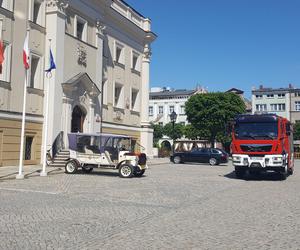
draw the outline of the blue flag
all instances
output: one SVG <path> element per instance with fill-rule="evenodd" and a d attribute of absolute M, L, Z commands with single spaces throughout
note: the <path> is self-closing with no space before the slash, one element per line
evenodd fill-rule
<path fill-rule="evenodd" d="M 54 69 L 56 69 L 56 67 L 53 56 L 51 49 L 50 50 L 49 56 L 50 54 L 49 59 L 49 67 L 46 71 L 45 69 L 46 72 L 50 72 Z"/>

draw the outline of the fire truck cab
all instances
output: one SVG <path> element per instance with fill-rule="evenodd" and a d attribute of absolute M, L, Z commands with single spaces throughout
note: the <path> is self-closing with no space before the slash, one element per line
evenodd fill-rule
<path fill-rule="evenodd" d="M 272 114 L 255 114 L 253 115 L 239 115 L 235 118 L 231 127 L 232 139 L 231 147 L 233 164 L 235 168 L 235 173 L 238 178 L 243 178 L 247 171 L 251 174 L 257 174 L 263 171 L 274 171 L 280 173 L 284 180 L 289 174 L 293 174 L 294 164 L 293 141 L 292 127 L 290 122 L 285 118 Z"/>

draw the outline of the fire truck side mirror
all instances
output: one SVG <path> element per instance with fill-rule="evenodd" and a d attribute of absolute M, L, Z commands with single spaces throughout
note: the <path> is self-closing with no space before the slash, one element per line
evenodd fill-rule
<path fill-rule="evenodd" d="M 291 124 L 286 124 L 286 134 L 289 135 L 291 134 Z"/>

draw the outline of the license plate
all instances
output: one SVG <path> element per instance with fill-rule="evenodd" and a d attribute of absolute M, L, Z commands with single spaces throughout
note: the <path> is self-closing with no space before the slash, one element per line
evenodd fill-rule
<path fill-rule="evenodd" d="M 264 159 L 262 158 L 264 157 L 251 157 L 251 160 L 259 160 L 259 161 Z"/>

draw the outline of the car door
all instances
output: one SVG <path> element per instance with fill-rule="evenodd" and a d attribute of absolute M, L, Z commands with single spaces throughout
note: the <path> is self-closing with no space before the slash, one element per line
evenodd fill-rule
<path fill-rule="evenodd" d="M 210 149 L 208 148 L 202 148 L 200 153 L 199 156 L 199 162 L 205 163 L 209 162 L 210 156 Z"/>
<path fill-rule="evenodd" d="M 190 152 L 188 154 L 186 157 L 188 160 L 185 161 L 195 162 L 199 162 L 199 151 L 200 153 L 199 149 L 196 148 L 194 149 Z"/>

